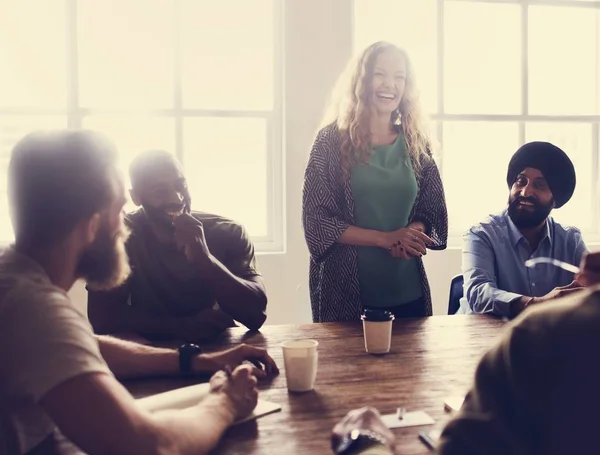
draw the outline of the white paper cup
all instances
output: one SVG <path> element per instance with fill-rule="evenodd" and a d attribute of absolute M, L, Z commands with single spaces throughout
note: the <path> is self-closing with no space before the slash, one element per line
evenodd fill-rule
<path fill-rule="evenodd" d="M 305 392 L 313 390 L 314 388 L 318 364 L 318 353 L 317 351 L 318 341 L 310 339 L 296 340 L 283 342 L 281 345 L 283 351 L 284 365 L 288 390 L 295 392 Z"/>
<path fill-rule="evenodd" d="M 376 322 L 363 320 L 363 328 L 365 347 L 366 351 L 371 354 L 382 354 L 390 352 L 391 344 L 392 321 L 386 321 Z"/>
<path fill-rule="evenodd" d="M 393 314 L 386 311 L 380 311 L 376 310 L 370 311 L 366 310 L 361 318 L 363 322 L 363 330 L 365 346 L 365 350 L 371 354 L 384 354 L 390 352 L 391 344 L 392 326 L 394 318 Z"/>

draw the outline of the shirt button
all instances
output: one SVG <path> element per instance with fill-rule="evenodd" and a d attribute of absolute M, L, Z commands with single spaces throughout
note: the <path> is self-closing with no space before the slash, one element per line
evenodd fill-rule
<path fill-rule="evenodd" d="M 532 285 L 534 287 L 537 285 L 533 282 Z"/>

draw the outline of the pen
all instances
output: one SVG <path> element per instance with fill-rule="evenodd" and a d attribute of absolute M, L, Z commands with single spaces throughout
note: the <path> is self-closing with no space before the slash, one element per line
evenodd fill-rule
<path fill-rule="evenodd" d="M 419 439 L 431 450 L 435 450 L 437 446 L 437 443 L 428 433 L 422 432 L 418 434 Z"/>

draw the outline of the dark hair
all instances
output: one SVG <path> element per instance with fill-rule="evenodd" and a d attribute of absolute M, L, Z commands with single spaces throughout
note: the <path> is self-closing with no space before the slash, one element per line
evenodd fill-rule
<path fill-rule="evenodd" d="M 17 243 L 33 246 L 49 246 L 67 237 L 78 223 L 107 207 L 115 196 L 115 186 L 118 176 L 116 168 L 117 152 L 113 143 L 100 133 L 83 130 L 62 130 L 30 133 L 20 140 L 13 149 L 8 171 L 8 195 L 11 208 L 11 218 Z"/>
<path fill-rule="evenodd" d="M 129 174 L 131 185 L 133 189 L 139 188 L 143 181 L 148 175 L 157 171 L 165 166 L 172 165 L 179 166 L 179 162 L 174 155 L 164 150 L 148 150 L 138 154 L 132 161 L 129 167 Z"/>

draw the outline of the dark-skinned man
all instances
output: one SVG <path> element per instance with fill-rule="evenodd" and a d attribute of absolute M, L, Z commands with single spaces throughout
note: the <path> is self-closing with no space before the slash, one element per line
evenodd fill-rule
<path fill-rule="evenodd" d="M 116 148 L 100 134 L 87 131 L 34 132 L 22 139 L 13 150 L 8 171 L 8 195 L 16 243 L 0 251 L 0 454 L 23 454 L 34 455 L 55 453 L 58 430 L 86 454 L 205 454 L 214 447 L 228 426 L 251 412 L 257 401 L 257 378 L 277 373 L 277 366 L 264 350 L 244 344 L 220 353 L 204 353 L 147 346 L 107 336 L 95 336 L 85 315 L 69 297 L 68 292 L 77 279 L 85 279 L 92 289 L 108 289 L 121 284 L 131 272 L 124 246 L 129 232 L 123 223 L 122 210 L 126 200 L 123 182 L 116 166 Z M 213 374 L 209 395 L 188 409 L 152 413 L 144 412 L 116 378 L 201 374 Z M 224 371 L 228 367 L 235 370 L 229 376 Z M 262 368 L 241 364 L 248 361 Z"/>
<path fill-rule="evenodd" d="M 140 337 L 151 340 L 174 338 L 189 341 L 203 341 L 213 338 L 238 321 L 252 330 L 258 330 L 265 321 L 267 300 L 262 278 L 256 267 L 254 248 L 243 226 L 224 217 L 191 210 L 191 198 L 181 164 L 173 155 L 164 151 L 147 151 L 137 156 L 130 164 L 131 198 L 140 209 L 127 215 L 125 221 L 131 232 L 127 248 L 133 272 L 129 280 L 120 288 L 107 292 L 89 292 L 88 303 L 89 318 L 96 332 L 115 334 L 125 338 Z"/>

